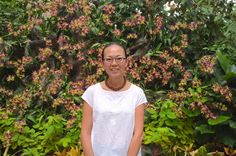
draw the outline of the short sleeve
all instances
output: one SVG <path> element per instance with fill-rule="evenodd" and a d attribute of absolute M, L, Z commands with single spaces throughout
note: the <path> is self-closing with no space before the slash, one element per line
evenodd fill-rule
<path fill-rule="evenodd" d="M 82 99 L 86 102 L 92 107 L 93 107 L 93 90 L 91 86 L 89 87 L 85 90 L 85 91 L 82 96 Z"/>
<path fill-rule="evenodd" d="M 142 89 L 140 89 L 140 91 L 138 93 L 137 102 L 136 103 L 136 107 L 137 107 L 142 104 L 146 104 L 147 103 L 147 99 Z"/>

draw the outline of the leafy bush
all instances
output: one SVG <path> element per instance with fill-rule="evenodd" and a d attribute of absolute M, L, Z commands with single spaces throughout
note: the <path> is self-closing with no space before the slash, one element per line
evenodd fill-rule
<path fill-rule="evenodd" d="M 0 2 L 0 91 L 0 153 L 15 155 L 48 155 L 61 151 L 66 151 L 73 147 L 81 149 L 79 139 L 81 116 L 81 95 L 88 86 L 105 78 L 101 63 L 101 50 L 107 42 L 115 41 L 126 45 L 129 56 L 128 79 L 144 88 L 151 107 L 146 110 L 145 136 L 144 143 L 151 146 L 156 144 L 164 154 L 199 152 L 212 152 L 219 151 L 232 154 L 236 146 L 235 139 L 235 68 L 235 39 L 236 34 L 235 27 L 235 4 L 231 1 L 194 1 L 178 0 L 170 2 L 165 0 L 157 1 L 152 0 L 124 1 L 105 0 L 99 1 L 88 1 L 84 0 L 76 1 L 57 0 L 49 1 L 13 0 L 5 1 Z"/>
<path fill-rule="evenodd" d="M 181 110 L 177 110 L 179 109 L 177 104 L 170 100 L 158 100 L 154 105 L 147 109 L 148 114 L 147 116 L 148 120 L 145 121 L 147 122 L 145 125 L 145 131 L 144 144 L 159 144 L 161 147 L 165 152 L 163 153 L 172 153 L 172 149 L 177 145 L 180 146 L 189 145 L 193 143 L 194 143 L 194 124 L 193 124 L 191 119 L 183 117 L 182 112 Z"/>

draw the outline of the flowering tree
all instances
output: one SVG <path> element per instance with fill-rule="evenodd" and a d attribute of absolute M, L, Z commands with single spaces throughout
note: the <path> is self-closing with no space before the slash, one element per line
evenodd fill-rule
<path fill-rule="evenodd" d="M 36 1 L 17 0 L 0 2 L 0 26 L 0 73 L 1 77 L 0 88 L 0 143 L 0 153 L 10 154 L 19 153 L 25 155 L 35 154 L 40 155 L 49 154 L 76 146 L 80 147 L 79 139 L 81 115 L 80 103 L 82 94 L 88 86 L 104 79 L 104 72 L 101 65 L 101 52 L 105 43 L 113 41 L 119 42 L 127 47 L 129 57 L 128 78 L 144 88 L 150 102 L 146 112 L 145 134 L 144 143 L 149 147 L 157 147 L 163 153 L 192 153 L 220 151 L 233 154 L 236 145 L 235 130 L 236 126 L 234 89 L 232 80 L 236 78 L 235 63 L 236 58 L 235 51 L 235 10 L 235 3 L 231 1 L 164 1 L 147 0 L 143 1 L 89 1 L 85 0 L 73 1 L 58 0 L 48 1 Z"/>

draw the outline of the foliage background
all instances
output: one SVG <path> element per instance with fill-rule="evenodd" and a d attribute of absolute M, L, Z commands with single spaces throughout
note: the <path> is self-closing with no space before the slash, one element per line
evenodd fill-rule
<path fill-rule="evenodd" d="M 127 73 L 129 80 L 139 85 L 144 89 L 150 103 L 146 109 L 144 147 L 144 155 L 196 155 L 217 154 L 235 155 L 236 141 L 236 108 L 235 90 L 236 76 L 236 44 L 236 15 L 235 2 L 223 0 L 178 0 L 174 1 L 160 0 L 138 0 L 134 1 L 122 0 L 103 0 L 99 1 L 79 0 L 41 0 L 37 1 L 25 0 L 1 0 L 0 5 L 0 110 L 0 153 L 4 155 L 47 155 L 72 153 L 80 155 L 81 147 L 79 139 L 81 116 L 81 95 L 88 86 L 104 79 L 104 72 L 101 65 L 101 50 L 105 44 L 112 41 L 119 42 L 127 47 L 130 62 Z"/>

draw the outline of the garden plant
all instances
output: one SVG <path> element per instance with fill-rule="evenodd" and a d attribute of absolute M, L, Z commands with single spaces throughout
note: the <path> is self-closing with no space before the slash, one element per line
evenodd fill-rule
<path fill-rule="evenodd" d="M 162 0 L 39 0 L 0 0 L 0 7 L 0 156 L 32 155 L 36 156 L 51 155 L 63 156 L 70 155 L 83 155 L 80 140 L 80 130 L 82 114 L 82 101 L 81 96 L 87 87 L 105 78 L 101 62 L 101 55 L 102 49 L 106 43 L 113 42 L 121 43 L 127 48 L 129 63 L 127 71 L 127 78 L 144 89 L 149 102 L 145 110 L 145 123 L 143 145 L 143 155 L 157 155 L 177 156 L 236 155 L 236 2 L 232 0 L 178 0 L 172 1 Z"/>

